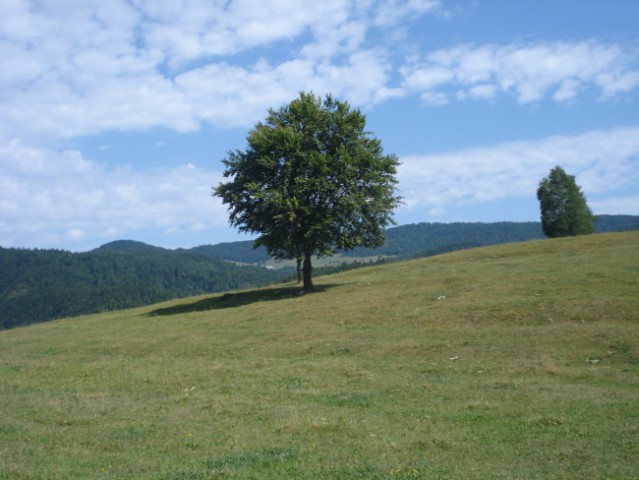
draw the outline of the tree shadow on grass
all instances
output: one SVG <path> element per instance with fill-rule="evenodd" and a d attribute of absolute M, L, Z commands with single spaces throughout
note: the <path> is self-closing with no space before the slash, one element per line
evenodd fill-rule
<path fill-rule="evenodd" d="M 270 301 L 274 301 L 298 297 L 305 295 L 300 286 L 294 287 L 287 286 L 283 287 L 277 287 L 233 293 L 228 293 L 220 294 L 203 299 L 180 304 L 169 307 L 161 308 L 150 311 L 147 316 L 163 316 L 206 311 L 233 308 L 257 302 Z M 314 293 L 319 293 L 338 285 L 334 284 L 324 284 L 322 285 L 316 285 Z"/>

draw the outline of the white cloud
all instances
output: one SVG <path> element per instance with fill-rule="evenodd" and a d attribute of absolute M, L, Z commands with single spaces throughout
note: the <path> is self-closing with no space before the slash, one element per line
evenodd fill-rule
<path fill-rule="evenodd" d="M 512 142 L 493 146 L 440 154 L 407 156 L 401 159 L 402 164 L 398 172 L 401 191 L 408 209 L 425 208 L 442 214 L 447 208 L 474 205 L 505 199 L 535 198 L 538 183 L 555 165 L 560 165 L 575 177 L 587 195 L 604 194 L 639 185 L 639 127 L 631 127 L 605 131 L 596 131 L 574 136 L 557 136 L 535 141 Z"/>
<path fill-rule="evenodd" d="M 604 199 L 600 199 L 589 201 L 589 205 L 595 214 L 607 214 L 630 215 L 639 215 L 639 195 L 634 195 L 630 196 L 615 197 Z"/>
<path fill-rule="evenodd" d="M 394 0 L 390 2 L 369 0 L 302 2 L 292 0 L 215 2 L 200 0 L 113 0 L 107 3 L 64 0 L 33 2 L 8 1 L 0 27 L 0 139 L 38 137 L 50 139 L 69 138 L 112 130 L 144 129 L 158 125 L 182 132 L 197 130 L 204 121 L 219 127 L 252 125 L 271 107 L 292 99 L 300 90 L 313 90 L 319 94 L 329 92 L 345 97 L 356 106 L 371 105 L 411 93 L 418 93 L 426 104 L 443 105 L 455 99 L 493 99 L 500 94 L 512 94 L 523 104 L 549 96 L 558 101 L 572 101 L 584 90 L 597 89 L 606 99 L 633 90 L 639 83 L 636 52 L 615 44 L 603 44 L 596 41 L 471 46 L 465 45 L 430 52 L 400 67 L 391 61 L 390 53 L 395 47 L 386 42 L 418 17 L 443 11 L 437 0 Z M 404 80 L 394 84 L 397 72 Z"/>
<path fill-rule="evenodd" d="M 479 99 L 490 99 L 495 97 L 497 93 L 497 86 L 490 84 L 478 84 L 468 90 L 467 95 L 472 98 Z"/>
<path fill-rule="evenodd" d="M 553 99 L 560 102 L 563 101 L 567 101 L 571 100 L 575 98 L 579 92 L 580 88 L 580 83 L 576 80 L 572 78 L 567 78 L 566 80 L 562 81 L 558 88 L 553 95 Z"/>
<path fill-rule="evenodd" d="M 406 2 L 395 0 L 387 0 L 379 3 L 374 19 L 375 23 L 382 26 L 388 26 L 398 23 L 416 15 L 420 15 L 441 10 L 442 6 L 440 0 L 410 0 Z"/>
<path fill-rule="evenodd" d="M 454 79 L 454 72 L 449 68 L 443 66 L 433 65 L 427 68 L 416 68 L 412 70 L 404 68 L 405 82 L 407 87 L 412 90 L 423 91 L 429 91 L 440 86 L 445 84 Z"/>
<path fill-rule="evenodd" d="M 536 102 L 549 95 L 556 101 L 571 101 L 582 91 L 591 88 L 596 88 L 602 97 L 607 98 L 633 90 L 639 85 L 638 51 L 624 51 L 619 45 L 602 43 L 592 40 L 580 42 L 549 42 L 524 44 L 471 46 L 466 45 L 430 52 L 421 60 L 412 62 L 401 69 L 407 90 L 419 92 L 427 98 L 445 96 L 450 99 L 454 91 L 456 98 L 493 98 L 497 93 L 514 95 L 519 103 Z"/>
<path fill-rule="evenodd" d="M 83 241 L 93 241 L 97 238 L 109 240 L 141 230 L 199 231 L 227 225 L 227 215 L 220 201 L 211 196 L 211 190 L 222 178 L 221 172 L 203 169 L 190 165 L 172 168 L 160 168 L 137 170 L 127 167 L 110 169 L 86 159 L 76 151 L 54 151 L 27 146 L 17 140 L 0 147 L 0 157 L 4 160 L 0 166 L 0 221 L 11 228 L 0 228 L 0 244 L 4 246 L 21 245 L 56 246 L 69 245 L 81 246 Z"/>
<path fill-rule="evenodd" d="M 268 107 L 282 104 L 302 90 L 312 90 L 317 93 L 330 92 L 339 97 L 347 98 L 355 105 L 372 104 L 400 94 L 385 86 L 388 81 L 387 63 L 383 52 L 374 50 L 364 50 L 343 58 L 340 62 L 318 62 L 302 59 L 284 62 L 276 66 L 271 66 L 261 61 L 249 69 L 225 64 L 211 64 L 176 77 L 175 84 L 186 103 L 193 106 L 192 113 L 199 120 L 217 125 L 246 126 L 249 118 L 252 122 L 264 116 Z"/>
<path fill-rule="evenodd" d="M 144 16 L 142 27 L 145 42 L 148 49 L 161 52 L 163 57 L 176 68 L 201 57 L 222 57 L 256 47 L 262 47 L 274 42 L 291 39 L 310 31 L 318 38 L 325 37 L 328 32 L 340 31 L 347 25 L 352 14 L 352 2 L 340 0 L 325 0 L 321 2 L 304 2 L 288 0 L 274 0 L 267 2 L 256 0 L 236 0 L 232 2 L 212 2 L 204 0 L 162 1 L 152 1 L 136 0 L 135 3 Z"/>
<path fill-rule="evenodd" d="M 388 7 L 387 3 L 333 0 L 313 3 L 281 0 L 263 3 L 251 0 L 217 3 L 200 0 L 166 1 L 116 0 L 105 3 L 44 0 L 37 2 L 10 1 L 0 26 L 0 138 L 39 136 L 48 139 L 69 138 L 112 130 L 142 129 L 160 125 L 183 132 L 197 130 L 203 121 L 219 126 L 251 126 L 270 107 L 290 100 L 301 90 L 315 90 L 319 95 L 328 92 L 345 96 L 356 105 L 375 103 L 404 93 L 389 84 L 391 78 L 386 46 L 370 40 L 369 32 L 374 26 L 373 17 Z M 417 17 L 435 9 L 439 2 L 407 0 L 392 3 L 396 18 Z M 274 53 L 275 62 L 259 61 L 252 66 L 235 55 L 253 55 L 253 50 Z"/>
<path fill-rule="evenodd" d="M 441 106 L 449 104 L 449 99 L 447 95 L 443 93 L 439 92 L 423 92 L 420 96 L 425 105 L 436 106 Z"/>

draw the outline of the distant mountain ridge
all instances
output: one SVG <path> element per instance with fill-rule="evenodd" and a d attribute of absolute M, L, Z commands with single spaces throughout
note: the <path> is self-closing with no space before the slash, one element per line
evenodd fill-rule
<path fill-rule="evenodd" d="M 161 247 L 154 246 L 146 243 L 132 240 L 116 240 L 103 245 L 91 251 L 94 252 L 115 252 L 150 251 L 169 251 Z"/>
<path fill-rule="evenodd" d="M 263 267 L 271 259 L 264 248 L 254 249 L 252 240 L 200 246 L 188 249 L 166 249 L 131 240 L 116 240 L 88 252 L 78 253 L 56 250 L 36 250 L 0 248 L 0 330 L 68 316 L 132 307 L 191 295 L 264 285 L 276 282 L 289 275 L 290 271 L 270 271 Z M 360 248 L 340 254 L 344 257 L 379 257 L 410 258 L 481 246 L 545 238 L 539 222 L 499 222 L 495 223 L 418 223 L 391 228 L 386 231 L 387 243 L 376 249 Z M 597 218 L 596 229 L 599 233 L 639 229 L 639 216 L 621 215 L 602 215 Z"/>
<path fill-rule="evenodd" d="M 545 238 L 540 222 L 496 222 L 492 223 L 470 222 L 457 222 L 453 223 L 421 223 L 404 225 L 387 229 L 385 233 L 387 242 L 379 248 L 359 248 L 346 252 L 341 252 L 341 256 L 354 257 L 373 257 L 377 256 L 407 258 L 426 256 L 467 248 Z M 193 248 L 187 251 L 197 252 L 218 259 L 253 264 L 263 264 L 271 260 L 264 247 L 253 249 L 253 241 L 240 241 L 213 245 L 204 245 Z M 597 233 L 631 230 L 639 230 L 639 216 L 625 215 L 601 215 L 596 219 L 595 228 Z"/>

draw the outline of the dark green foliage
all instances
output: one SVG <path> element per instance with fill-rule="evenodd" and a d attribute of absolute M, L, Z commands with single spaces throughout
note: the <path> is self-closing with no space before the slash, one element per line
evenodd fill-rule
<path fill-rule="evenodd" d="M 0 328 L 9 328 L 67 316 L 126 308 L 191 295 L 269 284 L 281 278 L 280 274 L 261 268 L 249 266 L 243 267 L 219 260 L 191 251 L 172 251 L 135 242 L 113 242 L 91 252 L 78 253 L 50 250 L 25 250 L 0 248 Z"/>
<path fill-rule="evenodd" d="M 272 259 L 264 247 L 260 247 L 254 248 L 254 241 L 250 241 L 227 242 L 214 245 L 203 245 L 190 249 L 191 252 L 195 252 L 215 258 L 219 259 L 250 264 L 262 264 Z"/>
<path fill-rule="evenodd" d="M 383 229 L 392 222 L 391 213 L 400 201 L 395 195 L 397 158 L 393 155 L 384 155 L 380 141 L 365 131 L 365 116 L 345 103 L 328 96 L 323 100 L 311 94 L 301 93 L 299 98 L 278 110 L 270 110 L 264 123 L 260 123 L 247 135 L 248 147 L 245 151 L 230 152 L 224 163 L 226 168 L 224 175 L 231 180 L 218 186 L 214 191 L 229 208 L 230 223 L 244 232 L 260 234 L 255 246 L 264 246 L 270 255 L 279 259 L 297 259 L 299 264 L 304 260 L 304 291 L 312 291 L 311 270 L 311 257 L 327 255 L 361 246 L 375 247 L 384 244 Z"/>
<path fill-rule="evenodd" d="M 379 248 L 373 249 L 359 248 L 345 254 L 349 256 L 363 257 L 376 255 L 393 256 L 403 258 L 429 256 L 456 250 L 496 244 L 530 240 L 543 238 L 543 234 L 540 224 L 536 222 L 499 222 L 497 223 L 423 223 L 407 225 L 391 228 L 386 231 L 386 244 Z"/>
<path fill-rule="evenodd" d="M 167 251 L 160 247 L 156 247 L 142 242 L 130 240 L 116 240 L 103 245 L 94 250 L 94 252 L 147 252 L 145 253 Z"/>
<path fill-rule="evenodd" d="M 421 223 L 404 225 L 390 228 L 385 231 L 386 242 L 383 246 L 375 248 L 359 247 L 349 251 L 341 252 L 341 256 L 356 257 L 390 256 L 402 258 L 424 257 L 462 249 L 545 238 L 540 222 L 499 222 L 489 223 L 455 222 L 453 223 Z M 250 264 L 262 264 L 272 259 L 264 247 L 254 248 L 254 241 L 225 242 L 213 245 L 203 245 L 182 251 L 203 254 L 217 259 Z M 639 230 L 639 215 L 597 215 L 594 224 L 595 233 L 603 233 Z M 362 266 L 370 265 L 370 261 L 345 264 L 342 266 L 317 269 L 324 274 Z M 102 246 L 97 250 L 110 249 L 119 241 Z M 159 248 L 147 245 L 148 248 Z"/>
<path fill-rule="evenodd" d="M 540 203 L 542 228 L 547 237 L 562 237 L 589 234 L 594 232 L 594 217 L 579 186 L 576 184 L 574 176 L 568 174 L 558 166 L 551 170 L 549 176 L 541 180 L 537 192 L 537 197 Z"/>
<path fill-rule="evenodd" d="M 455 223 L 423 223 L 404 225 L 390 228 L 385 231 L 386 242 L 383 246 L 375 248 L 359 247 L 346 252 L 340 252 L 342 256 L 359 257 L 391 256 L 401 258 L 407 258 L 427 256 L 473 247 L 515 242 L 544 238 L 541 222 L 517 222 L 467 223 L 457 222 Z M 216 258 L 240 262 L 262 264 L 270 258 L 263 247 L 254 250 L 252 241 L 242 241 L 197 247 L 191 250 L 211 255 Z M 625 215 L 597 215 L 594 226 L 597 233 L 639 230 L 639 216 Z M 341 267 L 321 268 L 322 273 L 341 270 Z M 354 266 L 369 265 L 367 261 Z M 348 269 L 354 265 L 349 264 Z"/>
<path fill-rule="evenodd" d="M 595 232 L 598 233 L 615 232 L 639 230 L 639 216 L 631 215 L 597 215 L 595 218 Z"/>
<path fill-rule="evenodd" d="M 354 257 L 389 256 L 404 258 L 423 257 L 469 248 L 545 238 L 540 222 L 506 222 L 484 223 L 458 223 L 422 223 L 406 225 L 391 228 L 385 231 L 386 242 L 383 246 L 375 249 L 357 248 L 341 255 Z M 639 216 L 625 215 L 598 215 L 595 220 L 594 227 L 596 233 L 615 232 L 634 230 L 639 230 Z"/>

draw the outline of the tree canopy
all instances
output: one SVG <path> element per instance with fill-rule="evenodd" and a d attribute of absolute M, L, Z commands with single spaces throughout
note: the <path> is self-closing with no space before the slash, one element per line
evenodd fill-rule
<path fill-rule="evenodd" d="M 226 168 L 223 176 L 231 181 L 220 183 L 214 191 L 229 208 L 229 222 L 241 231 L 260 234 L 254 245 L 266 247 L 269 254 L 280 259 L 297 259 L 299 268 L 303 260 L 304 291 L 313 291 L 311 257 L 329 255 L 339 250 L 349 250 L 359 246 L 375 247 L 384 244 L 384 227 L 393 223 L 391 215 L 400 200 L 396 193 L 396 169 L 398 161 L 396 156 L 384 154 L 380 141 L 365 130 L 365 116 L 358 110 L 328 95 L 323 99 L 308 93 L 301 93 L 298 98 L 278 110 L 270 110 L 265 121 L 257 124 L 247 135 L 247 150 L 230 152 L 223 161 Z"/>
<path fill-rule="evenodd" d="M 557 166 L 540 182 L 537 192 L 537 197 L 540 203 L 542 228 L 547 237 L 554 237 L 573 236 L 594 233 L 594 217 L 579 186 L 575 183 L 575 177 L 566 173 L 561 167 Z"/>

